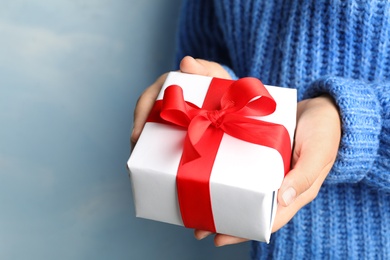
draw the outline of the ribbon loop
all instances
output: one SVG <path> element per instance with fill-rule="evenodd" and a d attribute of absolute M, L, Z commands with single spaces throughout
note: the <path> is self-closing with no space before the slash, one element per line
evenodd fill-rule
<path fill-rule="evenodd" d="M 182 88 L 176 85 L 172 85 L 165 90 L 164 98 L 163 99 L 162 106 L 160 114 L 161 118 L 174 124 L 180 126 L 184 127 L 188 127 L 191 120 L 189 116 L 188 109 L 188 105 L 184 99 Z"/>
<path fill-rule="evenodd" d="M 264 86 L 261 81 L 255 78 L 250 77 L 246 77 L 233 82 L 221 99 L 221 107 L 228 110 L 232 110 L 236 113 L 242 114 L 246 116 L 263 116 L 271 114 L 275 111 L 276 107 L 276 103 L 272 97 Z M 234 103 L 234 109 L 230 107 Z"/>

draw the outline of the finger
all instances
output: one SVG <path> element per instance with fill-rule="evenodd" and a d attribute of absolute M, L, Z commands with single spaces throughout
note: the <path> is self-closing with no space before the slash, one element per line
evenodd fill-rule
<path fill-rule="evenodd" d="M 194 230 L 194 235 L 197 240 L 199 240 L 203 239 L 212 234 L 213 234 L 213 233 L 209 231 L 199 230 L 195 229 L 197 230 Z"/>
<path fill-rule="evenodd" d="M 199 59 L 197 60 L 190 56 L 187 56 L 183 58 L 180 63 L 180 71 L 184 73 L 195 74 L 201 75 L 208 76 L 209 72 L 207 66 L 199 62 Z"/>
<path fill-rule="evenodd" d="M 180 64 L 180 71 L 184 73 L 194 74 L 206 76 L 224 78 L 229 79 L 231 78 L 228 72 L 219 64 L 218 63 L 205 60 L 201 59 L 195 59 L 191 56 L 187 56 L 182 59 L 182 60 Z"/>
<path fill-rule="evenodd" d="M 228 245 L 240 243 L 248 241 L 247 239 L 237 237 L 221 234 L 217 234 L 214 239 L 214 245 L 218 247 Z"/>
<path fill-rule="evenodd" d="M 145 124 L 147 118 L 159 92 L 168 74 L 164 74 L 158 78 L 152 85 L 148 87 L 140 97 L 137 102 L 134 112 L 134 116 L 133 129 L 131 135 L 131 146 L 134 147 L 139 138 L 140 135 Z"/>

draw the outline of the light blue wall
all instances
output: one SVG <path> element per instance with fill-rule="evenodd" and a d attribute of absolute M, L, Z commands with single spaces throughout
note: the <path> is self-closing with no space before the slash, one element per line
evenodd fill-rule
<path fill-rule="evenodd" d="M 174 33 L 180 0 L 129 0 L 1 0 L 0 5 L 0 259 L 207 259 L 248 259 L 249 243 L 222 248 L 214 248 L 211 238 L 199 242 L 193 238 L 192 231 L 181 227 L 135 218 L 130 184 L 125 165 L 129 155 L 129 137 L 132 126 L 132 112 L 137 98 L 144 88 L 163 72 L 172 69 L 174 44 Z"/>

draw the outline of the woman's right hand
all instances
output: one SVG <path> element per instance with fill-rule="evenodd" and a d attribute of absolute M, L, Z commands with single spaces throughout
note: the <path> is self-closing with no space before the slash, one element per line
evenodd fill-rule
<path fill-rule="evenodd" d="M 166 73 L 162 75 L 151 85 L 142 93 L 137 102 L 134 112 L 134 117 L 133 128 L 130 141 L 131 141 L 131 148 L 133 148 L 138 140 L 144 126 L 147 118 L 154 104 L 164 82 L 168 74 Z"/>

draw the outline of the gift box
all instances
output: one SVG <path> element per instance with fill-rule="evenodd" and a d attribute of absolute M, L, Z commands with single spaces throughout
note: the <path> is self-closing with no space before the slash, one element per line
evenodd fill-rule
<path fill-rule="evenodd" d="M 295 128 L 297 98 L 295 89 L 291 89 L 264 85 L 256 78 L 245 78 L 234 81 L 170 71 L 168 75 L 140 137 L 128 161 L 128 167 L 131 179 L 136 216 L 143 218 L 245 238 L 252 240 L 269 242 L 277 205 L 277 192 L 290 165 L 291 150 Z"/>

